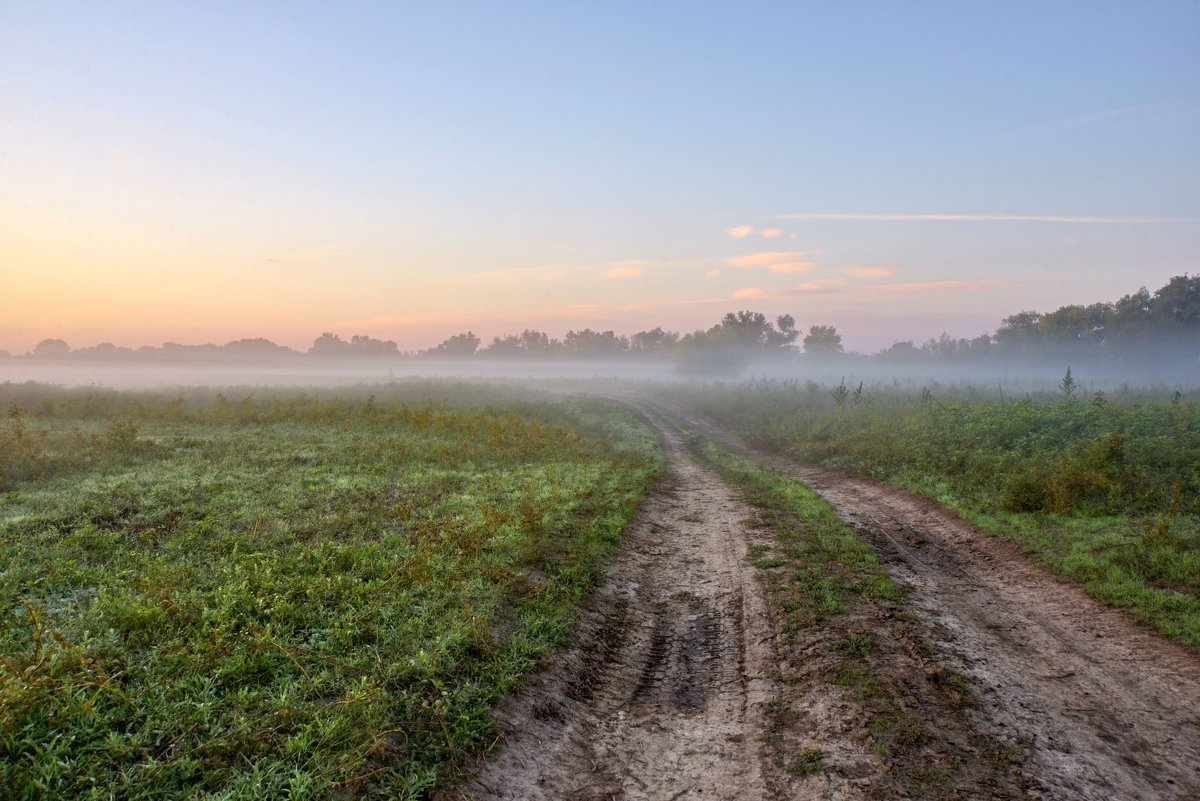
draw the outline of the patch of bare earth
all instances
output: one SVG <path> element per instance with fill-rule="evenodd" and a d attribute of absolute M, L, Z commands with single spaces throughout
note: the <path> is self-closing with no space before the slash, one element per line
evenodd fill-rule
<path fill-rule="evenodd" d="M 640 409 L 661 434 L 667 462 L 666 475 L 626 532 L 622 549 L 577 621 L 573 647 L 551 659 L 499 712 L 504 742 L 490 761 L 473 766 L 467 784 L 446 794 L 481 799 L 655 799 L 801 799 L 906 797 L 895 775 L 898 758 L 930 768 L 930 782 L 941 781 L 943 762 L 954 761 L 954 786 L 976 788 L 955 798 L 1018 798 L 1008 764 L 978 766 L 993 741 L 964 726 L 951 694 L 936 689 L 935 669 L 925 664 L 918 644 L 897 635 L 897 622 L 875 611 L 864 615 L 880 651 L 869 658 L 890 665 L 890 676 L 864 700 L 860 687 L 838 683 L 838 671 L 848 660 L 836 647 L 845 633 L 838 625 L 798 634 L 790 630 L 785 606 L 770 588 L 772 571 L 753 569 L 747 555 L 777 553 L 779 545 L 770 529 L 754 525 L 758 512 L 686 449 L 678 434 L 651 409 Z M 906 747 L 901 731 L 897 755 L 872 750 L 867 728 L 881 713 L 871 704 L 884 704 L 889 719 L 912 722 L 917 734 Z"/>
<path fill-rule="evenodd" d="M 937 503 L 888 485 L 757 454 L 756 458 L 800 480 L 821 495 L 872 544 L 896 580 L 907 588 L 940 665 L 969 677 L 978 701 L 971 713 L 982 729 L 1029 752 L 1022 770 L 1035 785 L 1035 795 L 1055 799 L 1200 799 L 1200 660 L 1175 643 L 1144 630 L 1123 612 L 1105 607 L 1033 563 L 1012 544 L 983 533 Z M 692 417 L 689 421 L 730 448 L 754 453 L 712 424 Z"/>
<path fill-rule="evenodd" d="M 667 473 L 625 534 L 622 550 L 577 622 L 574 646 L 551 662 L 500 710 L 505 743 L 493 761 L 477 767 L 465 790 L 480 799 L 759 799 L 768 797 L 764 755 L 767 704 L 776 696 L 774 639 L 761 590 L 745 560 L 750 535 L 744 524 L 751 511 L 719 480 L 689 456 L 674 438 L 666 440 Z"/>

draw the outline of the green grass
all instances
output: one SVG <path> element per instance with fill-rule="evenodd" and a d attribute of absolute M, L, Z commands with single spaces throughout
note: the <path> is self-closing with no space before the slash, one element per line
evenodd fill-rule
<path fill-rule="evenodd" d="M 429 386 L 393 387 L 368 398 L 313 393 L 231 398 L 201 391 L 185 397 L 5 386 L 0 393 L 10 412 L 3 429 L 5 493 L 0 496 L 0 785 L 5 799 L 234 799 L 359 797 L 418 798 L 458 775 L 463 759 L 493 742 L 492 709 L 548 649 L 565 641 L 576 604 L 588 589 L 659 467 L 652 440 L 634 417 L 598 402 L 542 403 L 512 391 Z M 459 396 L 435 401 L 438 390 Z"/>
<path fill-rule="evenodd" d="M 689 398 L 696 407 L 757 445 L 805 462 L 849 471 L 894 483 L 938 499 L 984 530 L 1012 540 L 1046 566 L 1077 583 L 1103 602 L 1126 609 L 1146 624 L 1200 652 L 1200 417 L 1193 400 L 1174 392 L 1126 394 L 1126 400 L 1097 397 L 1085 402 L 1049 397 L 1005 402 L 969 388 L 943 388 L 915 393 L 873 387 L 854 398 L 811 383 L 759 382 L 746 385 L 702 388 Z"/>
<path fill-rule="evenodd" d="M 820 749 L 810 748 L 802 752 L 785 765 L 785 770 L 794 775 L 805 776 L 814 775 L 823 771 L 825 766 L 825 754 Z"/>

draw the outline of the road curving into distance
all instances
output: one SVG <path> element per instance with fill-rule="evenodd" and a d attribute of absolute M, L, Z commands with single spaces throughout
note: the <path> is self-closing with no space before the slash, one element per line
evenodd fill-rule
<path fill-rule="evenodd" d="M 818 776 L 797 776 L 784 770 L 766 745 L 774 735 L 766 710 L 777 701 L 782 669 L 778 619 L 770 615 L 763 587 L 745 556 L 753 543 L 767 536 L 750 524 L 755 511 L 686 448 L 673 421 L 682 421 L 728 449 L 792 476 L 823 496 L 873 547 L 896 581 L 907 589 L 934 660 L 970 679 L 976 702 L 967 713 L 986 736 L 1021 745 L 1019 768 L 1028 796 L 1052 799 L 1200 799 L 1200 660 L 1177 645 L 1141 628 L 1123 613 L 1104 607 L 1032 563 L 1011 544 L 982 533 L 928 499 L 880 483 L 799 465 L 752 450 L 710 422 L 656 398 L 610 396 L 632 406 L 660 435 L 666 459 L 665 475 L 627 531 L 621 550 L 577 622 L 573 646 L 548 662 L 499 712 L 505 743 L 492 760 L 473 767 L 464 796 L 481 799 L 784 799 L 877 797 L 887 771 L 851 729 L 815 712 L 795 716 L 804 736 L 832 757 Z"/>

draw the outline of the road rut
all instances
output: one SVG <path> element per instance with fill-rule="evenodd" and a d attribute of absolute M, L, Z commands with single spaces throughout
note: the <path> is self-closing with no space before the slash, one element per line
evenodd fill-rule
<path fill-rule="evenodd" d="M 761 589 L 745 559 L 752 534 L 744 523 L 753 513 L 731 490 L 690 455 L 676 434 L 659 422 L 667 463 L 666 474 L 626 532 L 622 550 L 577 623 L 576 646 L 554 661 L 499 711 L 506 744 L 494 761 L 478 767 L 468 785 L 478 799 L 575 799 L 762 799 L 768 796 L 763 757 L 764 705 L 776 695 L 770 673 L 777 668 L 771 624 Z"/>
<path fill-rule="evenodd" d="M 794 463 L 752 450 L 714 424 L 672 408 L 692 425 L 729 447 L 796 478 L 820 494 L 871 543 L 896 580 L 908 588 L 944 663 L 973 679 L 980 702 L 976 714 L 983 728 L 1004 739 L 1027 745 L 1030 758 L 1024 768 L 1046 799 L 1186 800 L 1200 799 L 1200 660 L 1176 644 L 1143 629 L 1124 613 L 1104 606 L 1031 562 L 1015 545 L 983 533 L 937 503 L 889 485 Z"/>

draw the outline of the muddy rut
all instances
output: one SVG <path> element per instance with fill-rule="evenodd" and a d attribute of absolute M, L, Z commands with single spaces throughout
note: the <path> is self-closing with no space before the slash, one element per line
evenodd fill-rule
<path fill-rule="evenodd" d="M 476 769 L 467 786 L 478 799 L 760 799 L 767 796 L 763 766 L 764 706 L 775 694 L 769 674 L 775 667 L 772 631 L 761 590 L 745 560 L 751 535 L 744 525 L 751 512 L 720 480 L 688 454 L 677 436 L 659 424 L 667 459 L 667 473 L 626 532 L 622 550 L 577 623 L 576 646 L 557 659 L 499 711 L 507 742 L 495 760 Z"/>
<path fill-rule="evenodd" d="M 1025 745 L 1029 756 L 1023 771 L 1040 786 L 1040 796 L 1056 799 L 1200 799 L 1200 660 L 1172 642 L 1138 627 L 1125 613 L 1107 608 L 1035 565 L 1012 544 L 984 534 L 938 504 L 895 487 L 757 454 L 708 421 L 688 416 L 688 422 L 724 444 L 799 479 L 822 496 L 871 543 L 896 580 L 907 587 L 943 662 L 971 678 L 981 701 L 975 713 L 982 727 L 1002 738 Z"/>

